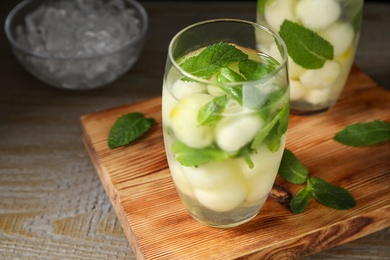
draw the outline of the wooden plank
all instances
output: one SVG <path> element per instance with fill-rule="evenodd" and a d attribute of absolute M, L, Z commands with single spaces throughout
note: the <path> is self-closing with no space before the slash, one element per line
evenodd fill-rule
<path fill-rule="evenodd" d="M 390 226 L 390 143 L 385 143 L 368 147 L 357 148 L 344 146 L 332 140 L 334 134 L 350 123 L 370 121 L 376 119 L 390 121 L 390 93 L 381 88 L 359 69 L 354 67 L 351 72 L 348 82 L 337 104 L 325 113 L 311 116 L 291 116 L 286 147 L 294 152 L 307 167 L 311 175 L 322 178 L 334 184 L 347 188 L 357 200 L 357 207 L 346 211 L 333 210 L 313 201 L 303 214 L 294 215 L 288 209 L 269 198 L 258 216 L 248 223 L 233 229 L 218 229 L 203 226 L 191 218 L 185 211 L 180 202 L 170 176 L 165 156 L 161 126 L 161 97 L 82 116 L 81 120 L 84 141 L 104 187 L 116 212 L 134 252 L 138 259 L 281 259 L 298 259 L 350 241 Z M 107 136 L 112 125 L 120 115 L 134 111 L 142 112 L 149 117 L 153 117 L 158 121 L 147 134 L 129 146 L 110 150 L 107 146 Z M 284 186 L 294 194 L 303 186 L 289 184 L 277 177 L 277 184 Z"/>

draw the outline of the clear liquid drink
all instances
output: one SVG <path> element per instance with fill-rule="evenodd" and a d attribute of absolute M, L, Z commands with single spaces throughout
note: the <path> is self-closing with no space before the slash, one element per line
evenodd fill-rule
<path fill-rule="evenodd" d="M 246 222 L 255 217 L 266 200 L 273 185 L 284 149 L 289 115 L 289 90 L 286 65 L 287 61 L 286 49 L 282 40 L 266 28 L 254 23 L 239 20 L 226 19 L 202 22 L 186 28 L 177 34 L 170 43 L 163 85 L 163 100 L 162 109 L 164 142 L 171 174 L 182 203 L 191 216 L 205 225 L 216 227 L 233 227 Z M 281 47 L 277 58 L 258 50 L 259 43 L 255 36 L 260 32 L 266 36 L 265 46 L 276 43 Z"/>

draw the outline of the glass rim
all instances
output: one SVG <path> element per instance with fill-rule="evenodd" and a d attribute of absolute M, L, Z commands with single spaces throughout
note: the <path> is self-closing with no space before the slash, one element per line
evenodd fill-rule
<path fill-rule="evenodd" d="M 132 0 L 125 0 L 133 6 L 139 16 L 140 24 L 141 24 L 140 29 L 139 35 L 135 38 L 131 40 L 126 44 L 122 46 L 118 49 L 111 52 L 104 53 L 91 55 L 68 57 L 60 57 L 41 53 L 37 53 L 23 45 L 19 44 L 11 32 L 11 23 L 18 12 L 28 5 L 37 0 L 23 0 L 15 6 L 13 8 L 8 14 L 4 23 L 4 29 L 6 36 L 12 47 L 17 49 L 24 53 L 32 56 L 36 58 L 44 59 L 59 60 L 83 60 L 94 59 L 103 57 L 108 56 L 119 53 L 125 49 L 134 46 L 136 47 L 140 42 L 144 41 L 144 38 L 146 35 L 149 23 L 147 13 L 145 9 L 138 1 Z"/>
<path fill-rule="evenodd" d="M 267 27 L 257 23 L 250 21 L 241 19 L 227 18 L 220 18 L 216 19 L 205 20 L 200 22 L 195 23 L 184 28 L 174 35 L 172 39 L 169 44 L 168 51 L 168 55 L 169 59 L 172 64 L 180 73 L 186 77 L 191 79 L 197 82 L 213 85 L 218 85 L 210 80 L 195 76 L 192 74 L 182 69 L 175 59 L 174 59 L 172 51 L 174 43 L 181 34 L 191 29 L 202 25 L 214 23 L 219 22 L 231 22 L 244 24 L 251 25 L 260 29 L 261 30 L 266 32 L 271 35 L 279 42 L 283 49 L 284 53 L 282 62 L 278 64 L 278 67 L 265 76 L 255 80 L 249 80 L 238 82 L 226 82 L 222 84 L 229 86 L 233 86 L 247 84 L 253 82 L 260 82 L 265 80 L 275 75 L 285 66 L 287 67 L 287 61 L 288 57 L 287 48 L 282 38 L 273 31 Z"/>

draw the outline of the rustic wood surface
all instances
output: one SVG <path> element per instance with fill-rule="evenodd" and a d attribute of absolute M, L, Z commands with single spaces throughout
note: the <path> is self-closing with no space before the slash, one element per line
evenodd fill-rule
<path fill-rule="evenodd" d="M 54 89 L 37 80 L 27 73 L 12 55 L 3 30 L 0 30 L 0 230 L 0 259 L 135 259 L 124 232 L 113 209 L 83 144 L 79 117 L 83 115 L 156 97 L 161 94 L 161 85 L 168 43 L 171 37 L 180 29 L 196 21 L 219 17 L 231 17 L 255 20 L 256 1 L 223 3 L 219 2 L 158 2 L 140 1 L 146 7 L 150 20 L 148 36 L 143 53 L 135 67 L 119 80 L 107 87 L 87 92 L 76 92 Z M 390 89 L 390 35 L 388 31 L 390 20 L 390 4 L 369 2 L 365 4 L 363 29 L 355 63 L 381 86 Z M 389 259 L 390 245 L 390 229 L 386 229 L 348 243 L 311 256 L 305 259 Z M 0 19 L 2 26 L 7 14 L 19 0 L 1 0 L 0 5 Z"/>
<path fill-rule="evenodd" d="M 275 200 L 268 199 L 258 216 L 246 224 L 229 230 L 206 227 L 198 223 L 187 214 L 181 205 L 168 170 L 163 142 L 161 120 L 161 101 L 160 97 L 82 116 L 81 121 L 85 143 L 101 180 L 136 255 L 140 259 L 241 259 L 245 257 L 259 259 L 298 259 L 353 240 L 374 232 L 390 227 L 390 143 L 361 148 L 347 147 L 332 140 L 333 136 L 346 125 L 358 122 L 366 122 L 374 119 L 390 121 L 390 93 L 380 87 L 361 71 L 355 67 L 351 72 L 348 82 L 337 103 L 330 111 L 313 116 L 291 116 L 286 147 L 294 152 L 310 171 L 310 175 L 319 177 L 339 186 L 347 188 L 357 200 L 357 207 L 347 211 L 332 210 L 318 203 L 311 202 L 303 214 L 293 215 L 288 208 L 278 204 Z M 157 123 L 147 134 L 128 146 L 110 150 L 107 144 L 107 140 L 110 129 L 118 117 L 129 112 L 144 112 L 145 116 L 155 118 Z M 290 185 L 278 177 L 276 183 L 295 194 L 303 185 Z"/>

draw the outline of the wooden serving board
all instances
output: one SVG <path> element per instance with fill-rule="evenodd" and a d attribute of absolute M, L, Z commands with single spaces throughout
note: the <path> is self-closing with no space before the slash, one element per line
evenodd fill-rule
<path fill-rule="evenodd" d="M 84 142 L 101 180 L 121 223 L 133 250 L 138 259 L 297 259 L 348 242 L 390 226 L 390 142 L 368 147 L 353 148 L 342 145 L 332 139 L 334 134 L 349 124 L 369 121 L 377 119 L 390 121 L 390 92 L 381 88 L 359 69 L 354 67 L 351 72 L 348 82 L 337 104 L 327 112 L 310 116 L 291 116 L 288 133 L 286 148 L 292 150 L 309 170 L 311 176 L 317 176 L 349 190 L 357 201 L 357 206 L 351 210 L 339 211 L 326 207 L 312 200 L 304 213 L 295 215 L 286 207 L 269 198 L 257 217 L 244 225 L 231 229 L 220 229 L 203 226 L 189 216 L 184 209 L 179 199 L 169 173 L 164 151 L 161 122 L 161 97 L 82 116 L 81 120 Z M 127 147 L 110 150 L 107 145 L 107 136 L 112 125 L 119 116 L 129 112 L 143 112 L 146 116 L 155 118 L 157 122 L 148 133 Z M 295 194 L 302 186 L 288 184 L 278 177 L 276 183 L 285 187 Z"/>

